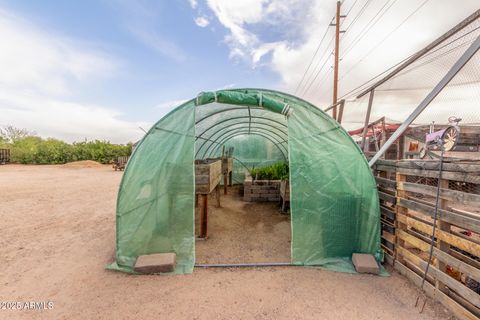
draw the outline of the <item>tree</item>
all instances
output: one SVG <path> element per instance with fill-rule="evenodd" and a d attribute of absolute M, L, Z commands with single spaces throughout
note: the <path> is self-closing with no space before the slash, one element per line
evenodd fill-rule
<path fill-rule="evenodd" d="M 37 132 L 26 130 L 28 129 L 22 128 L 18 128 L 11 125 L 9 125 L 2 128 L 0 128 L 0 141 L 5 141 L 9 143 L 13 143 L 19 140 L 28 136 L 35 136 Z"/>

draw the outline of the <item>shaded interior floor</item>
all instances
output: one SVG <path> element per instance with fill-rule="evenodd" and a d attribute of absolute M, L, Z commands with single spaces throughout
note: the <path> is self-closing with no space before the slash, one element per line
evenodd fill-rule
<path fill-rule="evenodd" d="M 208 202 L 208 240 L 196 240 L 196 263 L 245 263 L 268 262 L 291 262 L 291 227 L 289 215 L 281 213 L 279 204 L 272 202 L 257 203 L 253 202 L 244 202 L 240 186 L 228 187 L 228 194 L 224 196 L 222 187 L 221 202 L 221 207 L 217 208 L 214 196 L 210 194 Z M 199 234 L 199 208 L 196 207 L 196 234 Z"/>

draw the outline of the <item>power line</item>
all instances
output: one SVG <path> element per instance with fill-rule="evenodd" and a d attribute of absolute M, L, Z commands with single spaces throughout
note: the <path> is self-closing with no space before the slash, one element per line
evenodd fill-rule
<path fill-rule="evenodd" d="M 371 0 L 367 0 L 365 4 L 362 7 L 354 18 L 352 22 L 346 27 L 344 35 L 346 35 L 350 29 L 358 20 L 364 12 L 365 10 L 371 2 Z"/>
<path fill-rule="evenodd" d="M 302 96 L 306 95 L 312 86 L 314 82 L 315 82 L 319 75 L 326 65 L 330 57 L 333 53 L 333 49 L 326 57 L 326 58 L 321 66 L 316 73 L 314 77 L 309 83 L 306 87 L 302 95 Z M 318 65 L 320 64 L 319 62 Z M 320 59 L 319 61 L 321 61 Z M 328 50 L 327 51 L 328 53 Z"/>
<path fill-rule="evenodd" d="M 310 61 L 310 62 L 303 75 L 295 90 L 295 94 L 296 94 L 300 87 L 300 86 L 305 78 L 306 75 L 310 69 L 311 66 L 327 34 L 329 30 L 329 26 L 328 24 L 324 34 L 321 39 Z M 332 20 L 330 21 L 333 21 L 333 17 Z"/>
<path fill-rule="evenodd" d="M 328 61 L 329 56 L 333 53 L 333 51 L 328 55 L 326 57 L 326 58 L 320 68 L 318 68 L 323 58 L 327 54 L 332 43 L 335 37 L 332 37 L 332 38 L 318 61 L 313 69 L 313 73 L 309 76 L 307 81 L 306 81 L 304 86 L 303 95 L 307 94 L 313 84 L 316 80 Z M 344 16 L 346 17 L 352 10 L 358 1 L 359 0 L 355 0 L 354 2 L 347 12 L 348 13 Z M 340 23 L 340 26 L 342 26 L 344 21 L 343 19 Z M 312 74 L 316 74 L 315 75 L 312 80 Z M 367 3 L 371 1 L 372 0 L 368 0 Z M 362 9 L 366 6 L 364 4 L 364 6 Z"/>
<path fill-rule="evenodd" d="M 340 79 L 341 80 L 348 74 L 353 70 L 366 58 L 378 47 L 385 42 L 386 38 L 387 39 L 396 31 L 407 21 L 421 9 L 426 3 L 430 1 L 431 0 L 425 0 L 410 14 L 398 25 L 391 31 L 380 41 L 373 47 L 360 59 L 348 70 L 344 73 Z"/>
<path fill-rule="evenodd" d="M 396 68 L 415 55 L 415 53 L 410 55 L 401 61 L 390 67 L 386 70 L 378 74 L 374 77 L 365 82 L 346 93 L 339 99 L 348 99 L 351 97 L 355 96 L 362 91 L 373 82 L 385 74 Z M 419 57 L 417 61 L 420 61 L 425 58 L 446 47 L 455 42 L 456 42 L 480 29 L 480 26 L 479 26 L 459 36 L 454 39 L 444 43 L 441 43 L 435 47 L 430 51 Z M 414 69 L 418 68 L 420 66 L 414 66 L 414 68 L 409 69 L 394 76 L 392 79 L 402 74 L 409 72 Z M 452 49 L 453 51 L 463 45 L 462 44 L 461 44 Z M 447 53 L 445 52 L 437 56 L 439 58 Z"/>
<path fill-rule="evenodd" d="M 354 6 L 355 6 L 358 1 L 359 0 L 355 0 L 354 2 L 345 15 L 348 16 L 352 10 Z"/>
<path fill-rule="evenodd" d="M 314 68 L 313 67 L 313 72 L 309 75 L 307 80 L 305 83 L 303 91 L 303 95 L 310 88 L 312 84 L 318 76 L 318 74 L 323 68 L 332 52 L 330 46 L 333 42 L 334 38 L 334 36 L 333 36 L 317 62 Z M 318 69 L 319 65 L 327 53 L 327 55 L 326 58 L 320 68 L 321 69 Z M 313 79 L 312 81 L 312 78 L 313 75 L 315 75 Z M 308 89 L 304 89 L 308 87 Z"/>
<path fill-rule="evenodd" d="M 314 80 L 310 83 L 309 87 L 305 90 L 304 95 L 305 96 L 307 95 L 310 89 L 318 76 L 319 75 L 321 70 L 316 74 L 316 75 Z M 321 79 L 320 79 L 319 83 L 321 84 L 333 70 L 330 66 L 330 73 L 328 72 L 327 71 Z M 324 66 L 326 65 L 325 63 Z M 323 65 L 322 68 L 323 70 Z"/>
<path fill-rule="evenodd" d="M 372 27 L 376 25 L 385 14 L 397 1 L 398 0 L 388 0 L 372 18 L 365 26 L 354 41 L 345 49 L 343 54 L 342 56 L 342 60 L 348 53 L 348 52 L 352 50 L 360 41 L 371 29 Z M 385 10 L 382 10 L 386 7 L 387 7 Z M 386 6 L 390 4 L 388 7 Z"/>
<path fill-rule="evenodd" d="M 316 81 L 318 77 L 324 69 L 327 64 L 329 58 L 333 51 L 328 54 L 330 46 L 334 39 L 334 36 L 332 38 L 317 62 L 315 66 L 312 70 L 312 72 L 305 82 L 303 88 L 304 88 L 302 96 L 306 95 L 310 90 L 312 86 Z M 358 19 L 361 16 L 372 0 L 367 0 L 365 4 L 361 8 L 358 13 L 353 20 L 349 25 L 347 29 L 351 27 Z M 354 2 L 347 12 L 345 16 L 348 16 L 355 6 L 359 0 L 355 0 Z M 320 79 L 320 83 L 322 83 L 324 79 L 328 76 L 328 72 Z M 302 82 L 305 79 L 306 72 L 302 78 Z M 300 86 L 297 86 L 296 94 L 297 93 Z M 341 25 L 343 24 L 345 20 L 342 20 Z M 313 58 L 309 66 L 310 67 L 313 61 Z M 316 54 L 318 51 L 317 47 Z"/>

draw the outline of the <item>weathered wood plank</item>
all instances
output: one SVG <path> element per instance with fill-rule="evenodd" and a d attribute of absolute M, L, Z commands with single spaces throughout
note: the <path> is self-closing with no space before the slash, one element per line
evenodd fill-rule
<path fill-rule="evenodd" d="M 426 281 L 423 288 L 425 292 L 429 297 L 437 300 L 450 310 L 454 315 L 460 319 L 477 320 L 479 319 L 476 316 L 442 292 L 437 290 L 434 286 L 427 282 Z M 395 269 L 415 284 L 415 285 L 420 286 L 422 281 L 422 278 L 397 260 L 395 262 Z"/>
<path fill-rule="evenodd" d="M 466 251 L 475 256 L 480 257 L 480 245 L 451 234 L 445 232 L 441 230 L 437 229 L 435 233 L 438 240 L 444 241 L 462 250 Z M 397 219 L 398 221 L 416 229 L 427 234 L 431 235 L 433 227 L 424 223 L 402 214 L 397 214 Z"/>
<path fill-rule="evenodd" d="M 377 164 L 373 166 L 373 169 L 378 171 L 395 172 L 397 170 L 395 166 L 392 166 L 384 165 Z"/>
<path fill-rule="evenodd" d="M 395 240 L 395 235 L 391 233 L 384 231 L 382 233 L 382 237 L 389 242 L 393 244 L 395 243 L 396 239 Z"/>
<path fill-rule="evenodd" d="M 464 173 L 444 171 L 441 176 L 445 179 L 464 182 L 468 182 L 478 184 L 480 184 L 480 176 L 476 176 L 468 173 Z M 404 175 L 416 176 L 425 177 L 438 178 L 438 171 L 434 171 L 417 169 L 397 168 L 397 172 Z"/>
<path fill-rule="evenodd" d="M 442 209 L 438 209 L 437 218 L 462 228 L 480 233 L 480 219 L 476 219 L 458 214 Z M 400 198 L 397 205 L 425 214 L 433 218 L 435 209 L 434 207 L 427 205 L 411 199 L 409 200 Z"/>
<path fill-rule="evenodd" d="M 386 207 L 382 205 L 380 207 L 380 212 L 387 217 L 392 220 L 396 219 L 395 218 L 395 212 Z"/>
<path fill-rule="evenodd" d="M 395 189 L 396 187 L 396 181 L 380 177 L 376 176 L 375 175 L 375 179 L 378 185 L 385 188 L 390 189 Z"/>
<path fill-rule="evenodd" d="M 398 168 L 404 168 L 425 170 L 429 170 L 438 172 L 440 164 L 440 161 L 436 160 L 404 160 L 402 161 L 397 161 L 395 165 Z M 446 171 L 465 173 L 472 173 L 479 176 L 480 170 L 480 161 L 476 162 L 443 162 L 443 170 Z"/>
<path fill-rule="evenodd" d="M 389 202 L 393 204 L 396 204 L 396 197 L 392 195 L 388 194 L 384 192 L 378 191 L 379 198 L 382 200 Z"/>
<path fill-rule="evenodd" d="M 435 247 L 433 247 L 433 256 L 449 265 L 453 268 L 459 271 L 468 275 L 475 280 L 480 282 L 480 270 L 442 251 Z M 427 253 L 430 249 L 430 244 L 425 242 L 424 241 L 409 234 L 404 231 L 400 230 L 398 236 L 403 240 L 407 242 L 417 248 Z"/>
<path fill-rule="evenodd" d="M 468 193 L 463 192 L 454 190 L 441 188 L 440 191 L 440 198 L 459 203 L 466 205 L 479 206 L 480 204 L 480 195 Z M 397 185 L 397 189 L 404 191 L 425 194 L 431 196 L 436 196 L 437 191 L 437 187 L 419 184 L 406 182 L 402 182 Z"/>
<path fill-rule="evenodd" d="M 480 269 L 480 262 L 460 252 L 454 248 L 451 248 L 449 252 L 449 254 L 458 259 L 464 262 L 477 268 L 478 269 Z"/>
<path fill-rule="evenodd" d="M 478 294 L 461 283 L 448 275 L 442 272 L 431 264 L 429 268 L 429 272 L 430 274 L 455 291 L 475 306 L 480 308 L 480 296 Z M 406 249 L 402 247 L 397 247 L 396 249 L 403 257 L 411 262 L 421 269 L 423 273 L 427 266 L 427 262 L 423 260 Z"/>

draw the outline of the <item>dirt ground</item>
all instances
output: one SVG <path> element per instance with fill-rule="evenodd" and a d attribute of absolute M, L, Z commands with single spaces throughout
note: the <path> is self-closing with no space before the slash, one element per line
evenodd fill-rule
<path fill-rule="evenodd" d="M 209 198 L 208 223 L 208 239 L 204 241 L 197 241 L 196 248 L 196 263 L 246 263 L 269 262 L 290 262 L 291 240 L 291 229 L 289 215 L 282 214 L 277 203 L 262 203 L 244 202 L 238 187 L 229 188 L 228 195 L 221 194 L 221 207 L 217 209 L 215 199 L 211 194 Z M 196 212 L 197 225 L 197 232 L 199 227 L 199 208 Z"/>
<path fill-rule="evenodd" d="M 451 319 L 449 313 L 440 305 L 428 300 L 425 311 L 421 314 L 413 307 L 419 291 L 403 277 L 396 273 L 389 277 L 335 273 L 318 269 L 293 267 L 237 269 L 196 269 L 193 274 L 180 276 L 136 276 L 105 270 L 104 266 L 113 260 L 115 237 L 115 200 L 121 174 L 108 166 L 85 168 L 74 168 L 62 166 L 31 166 L 8 165 L 0 167 L 0 301 L 52 301 L 54 307 L 49 310 L 0 310 L 0 319 L 148 319 L 152 318 L 165 319 Z M 198 244 L 199 258 L 209 262 L 234 262 L 232 252 L 239 248 L 237 240 L 248 241 L 240 247 L 249 259 L 255 260 L 263 258 L 267 261 L 289 258 L 284 249 L 289 247 L 288 239 L 287 216 L 276 215 L 273 209 L 249 225 L 245 225 L 242 233 L 238 232 L 245 217 L 218 219 L 222 212 L 213 207 L 210 226 L 211 244 Z M 270 256 L 262 257 L 268 239 L 260 239 L 255 235 L 268 235 L 271 229 L 277 234 L 286 236 L 278 245 L 278 251 L 273 250 Z M 237 237 L 233 239 L 221 239 L 221 221 L 230 222 Z M 222 205 L 230 206 L 240 214 L 246 215 L 239 206 L 227 201 Z M 206 252 L 208 245 L 213 251 L 223 246 L 231 246 L 221 253 Z"/>

